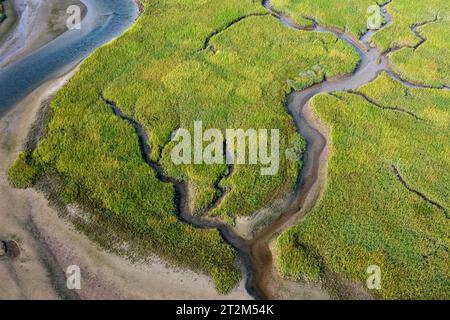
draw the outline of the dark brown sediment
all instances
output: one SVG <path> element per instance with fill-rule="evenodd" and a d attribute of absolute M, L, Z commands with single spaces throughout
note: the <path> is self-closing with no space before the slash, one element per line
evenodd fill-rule
<path fill-rule="evenodd" d="M 369 103 L 374 106 L 380 109 L 385 110 L 389 110 L 403 113 L 408 115 L 414 118 L 414 119 L 423 121 L 424 119 L 412 112 L 403 108 L 396 106 L 392 107 L 386 106 L 384 106 L 377 102 L 373 99 L 369 97 L 365 94 L 357 91 L 352 90 L 348 90 L 347 92 L 354 95 L 361 97 Z"/>
<path fill-rule="evenodd" d="M 204 41 L 202 48 L 197 51 L 199 52 L 205 50 L 209 47 L 210 47 L 210 42 L 212 38 L 216 36 L 225 31 L 236 24 L 244 20 L 249 18 L 254 17 L 269 15 L 271 13 L 251 13 L 239 17 L 233 20 L 228 23 L 222 28 L 215 30 L 208 35 Z"/>
<path fill-rule="evenodd" d="M 20 248 L 16 241 L 12 240 L 0 240 L 0 258 L 5 257 L 3 258 L 13 259 L 11 260 L 17 259 L 20 255 Z"/>

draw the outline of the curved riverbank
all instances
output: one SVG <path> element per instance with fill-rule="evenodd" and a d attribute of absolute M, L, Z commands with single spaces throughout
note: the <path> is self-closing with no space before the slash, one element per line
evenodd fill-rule
<path fill-rule="evenodd" d="M 126 3 L 118 0 L 82 0 L 88 9 L 80 30 L 70 30 L 65 32 L 57 38 L 22 58 L 6 66 L 0 74 L 0 100 L 2 104 L 0 108 L 0 116 L 4 115 L 12 106 L 44 82 L 64 74 L 76 65 L 98 47 L 119 35 L 125 30 L 132 25 L 138 15 L 138 7 L 134 0 L 126 0 Z"/>
<path fill-rule="evenodd" d="M 14 2 L 16 21 L 13 30 L 6 35 L 3 40 L 0 35 L 0 71 L 9 64 L 22 58 L 39 48 L 49 43 L 62 34 L 67 30 L 66 23 L 67 15 L 66 10 L 71 5 L 76 5 L 80 7 L 81 11 L 81 17 L 84 18 L 88 8 L 79 0 L 44 1 L 28 0 L 10 0 Z"/>
<path fill-rule="evenodd" d="M 307 140 L 307 148 L 304 158 L 304 164 L 301 170 L 297 193 L 295 200 L 289 208 L 281 214 L 278 219 L 254 238 L 250 243 L 250 252 L 253 264 L 258 266 L 255 270 L 254 290 L 262 297 L 269 298 L 285 298 L 283 287 L 280 283 L 287 282 L 281 278 L 274 266 L 274 257 L 273 243 L 281 233 L 302 220 L 309 211 L 313 208 L 320 197 L 325 185 L 330 142 L 328 130 L 315 115 L 309 104 L 310 100 L 315 96 L 322 93 L 331 93 L 340 91 L 353 93 L 358 88 L 374 80 L 381 72 L 385 72 L 393 79 L 408 87 L 415 88 L 426 88 L 427 86 L 411 83 L 402 79 L 390 68 L 388 56 L 389 52 L 382 52 L 379 48 L 371 46 L 370 42 L 371 38 L 377 31 L 371 30 L 362 35 L 360 39 L 356 39 L 339 30 L 319 26 L 315 20 L 310 18 L 314 23 L 313 32 L 331 32 L 351 46 L 357 51 L 360 57 L 360 64 L 352 74 L 338 79 L 327 79 L 323 82 L 304 90 L 290 94 L 287 100 L 287 107 L 295 122 L 300 134 Z M 329 279 L 335 282 L 342 283 L 343 292 L 332 292 L 341 296 L 372 298 L 361 285 L 353 284 L 349 285 L 342 279 Z M 289 27 L 297 29 L 305 29 L 298 26 L 290 19 L 272 8 L 269 1 L 265 0 L 262 5 Z M 389 27 L 393 22 L 385 8 L 392 0 L 381 6 L 381 12 L 385 20 L 385 24 L 381 28 Z M 416 115 L 399 108 L 390 108 L 400 112 L 405 112 L 417 119 Z"/>
<path fill-rule="evenodd" d="M 84 235 L 78 233 L 68 222 L 58 218 L 56 212 L 49 206 L 43 195 L 32 189 L 17 190 L 8 185 L 6 174 L 1 174 L 0 186 L 2 190 L 0 194 L 5 199 L 17 199 L 13 201 L 2 201 L 1 211 L 6 213 L 0 230 L 1 236 L 21 238 L 20 245 L 23 250 L 23 260 L 7 266 L 0 264 L 0 273 L 8 280 L 5 284 L 5 292 L 0 295 L 5 298 L 42 298 L 46 299 L 69 298 L 95 299 L 100 297 L 104 299 L 116 298 L 157 299 L 187 299 L 198 298 L 209 299 L 216 298 L 247 299 L 251 298 L 245 291 L 243 283 L 226 296 L 217 294 L 211 279 L 205 275 L 195 273 L 191 271 L 172 267 L 155 257 L 151 257 L 151 263 L 131 263 L 127 259 L 102 251 Z M 4 133 L 0 142 L 3 157 L 0 163 L 3 168 L 1 172 L 5 173 L 21 149 L 22 142 L 37 113 L 41 113 L 40 102 L 47 103 L 53 92 L 62 86 L 73 73 L 69 73 L 63 80 L 56 80 L 42 85 L 13 108 L 0 121 L 0 127 Z M 78 295 L 71 297 L 62 283 L 64 271 L 67 265 L 75 263 L 82 268 L 84 285 Z M 22 266 L 34 271 L 33 286 L 26 285 L 31 279 L 21 271 Z M 69 208 L 70 212 L 78 210 L 75 208 Z M 39 292 L 34 291 L 33 288 L 38 288 Z M 75 248 L 72 243 L 78 243 Z"/>

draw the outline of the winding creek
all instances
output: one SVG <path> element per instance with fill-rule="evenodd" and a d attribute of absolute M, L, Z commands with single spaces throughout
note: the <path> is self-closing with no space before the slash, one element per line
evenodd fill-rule
<path fill-rule="evenodd" d="M 263 1 L 263 5 L 271 15 L 278 19 L 287 27 L 314 32 L 331 32 L 354 48 L 360 57 L 360 62 L 356 70 L 348 76 L 328 80 L 300 92 L 294 92 L 287 97 L 286 105 L 289 112 L 292 116 L 300 134 L 307 140 L 307 149 L 304 155 L 304 164 L 299 177 L 294 199 L 279 215 L 274 221 L 249 240 L 242 238 L 228 225 L 220 221 L 191 214 L 188 203 L 188 190 L 186 182 L 180 182 L 164 175 L 164 169 L 150 159 L 147 143 L 148 138 L 142 126 L 134 120 L 123 115 L 119 107 L 114 102 L 101 97 L 115 115 L 133 126 L 137 135 L 143 159 L 157 174 L 158 179 L 163 182 L 173 184 L 176 192 L 178 213 L 181 220 L 197 228 L 208 229 L 217 229 L 221 234 L 224 240 L 236 250 L 242 263 L 242 270 L 246 277 L 246 289 L 254 297 L 258 299 L 270 299 L 279 297 L 277 290 L 277 283 L 283 281 L 274 269 L 272 254 L 269 246 L 272 240 L 283 231 L 294 224 L 310 210 L 319 196 L 326 176 L 326 162 L 328 154 L 328 131 L 313 115 L 307 103 L 317 94 L 330 92 L 354 90 L 376 78 L 381 71 L 388 70 L 386 57 L 377 50 L 370 48 L 368 41 L 373 32 L 369 32 L 358 41 L 341 32 L 319 26 L 313 19 L 309 18 L 313 23 L 313 27 L 303 27 L 296 25 L 287 17 L 273 10 L 269 1 Z M 392 23 L 383 6 L 382 11 L 387 21 L 386 26 Z M 227 25 L 232 25 L 249 16 L 244 16 Z M 203 49 L 207 48 L 212 34 L 205 42 Z"/>
<path fill-rule="evenodd" d="M 386 54 L 382 53 L 376 48 L 371 48 L 369 43 L 370 38 L 374 32 L 370 31 L 358 40 L 346 34 L 336 30 L 319 26 L 312 18 L 313 26 L 308 28 L 295 25 L 290 19 L 272 8 L 269 1 L 265 0 L 262 4 L 272 16 L 279 19 L 287 27 L 314 32 L 331 32 L 354 48 L 360 57 L 360 63 L 354 72 L 344 77 L 329 79 L 305 90 L 291 93 L 286 100 L 287 109 L 292 116 L 298 131 L 307 140 L 307 147 L 297 185 L 294 199 L 273 222 L 259 232 L 250 240 L 245 239 L 236 234 L 231 227 L 223 222 L 194 215 L 190 212 L 188 201 L 187 182 L 179 182 L 166 176 L 158 163 L 152 162 L 147 145 L 147 135 L 139 123 L 123 115 L 119 107 L 113 102 L 100 95 L 105 104 L 109 106 L 114 114 L 134 127 L 139 143 L 143 159 L 157 174 L 158 179 L 164 182 L 173 184 L 176 190 L 179 219 L 197 228 L 218 229 L 224 240 L 236 250 L 242 263 L 242 271 L 246 278 L 246 288 L 251 295 L 258 299 L 269 299 L 278 298 L 277 285 L 282 280 L 274 268 L 270 244 L 279 234 L 302 219 L 313 207 L 322 191 L 326 177 L 326 164 L 328 156 L 329 138 L 328 130 L 313 114 L 308 103 L 316 94 L 342 91 L 352 91 L 375 79 L 380 72 L 385 71 L 395 79 L 410 87 L 422 87 L 403 81 L 389 69 Z M 123 1 L 111 0 L 94 1 L 83 0 L 98 4 L 95 16 L 89 14 L 85 19 L 88 26 L 81 34 L 69 32 L 27 57 L 8 67 L 0 76 L 0 99 L 3 103 L 0 109 L 0 114 L 16 101 L 48 78 L 64 71 L 72 67 L 96 47 L 122 32 L 135 20 L 137 12 L 135 5 L 122 6 Z M 386 3 L 382 8 L 382 13 L 386 20 L 385 27 L 393 22 L 385 10 Z M 208 47 L 208 39 L 203 47 Z M 55 62 L 49 67 L 49 61 Z M 222 195 L 216 202 L 222 200 Z"/>
<path fill-rule="evenodd" d="M 312 18 L 307 18 L 313 21 L 314 25 L 311 31 L 320 32 L 331 32 L 354 48 L 360 57 L 360 62 L 357 68 L 352 74 L 334 79 L 330 79 L 304 90 L 291 93 L 287 98 L 286 105 L 295 122 L 300 134 L 304 137 L 307 143 L 307 149 L 304 155 L 304 160 L 296 190 L 296 195 L 294 200 L 288 208 L 271 224 L 251 240 L 249 244 L 249 252 L 254 272 L 253 281 L 247 285 L 255 293 L 256 297 L 267 298 L 277 298 L 276 282 L 281 280 L 273 265 L 272 253 L 269 247 L 271 240 L 304 217 L 312 208 L 319 197 L 326 178 L 326 163 L 328 156 L 329 133 L 326 127 L 312 113 L 309 102 L 315 95 L 322 93 L 331 93 L 341 91 L 351 92 L 375 79 L 381 72 L 385 71 L 395 80 L 410 88 L 426 88 L 426 86 L 410 83 L 402 79 L 390 69 L 387 56 L 389 52 L 383 53 L 377 48 L 371 48 L 369 40 L 376 31 L 370 30 L 357 40 L 346 34 L 334 29 L 319 26 Z M 269 0 L 264 0 L 263 4 L 265 8 L 289 27 L 304 30 L 304 28 L 295 25 L 291 20 L 272 8 Z M 391 0 L 381 6 L 381 12 L 386 22 L 381 28 L 385 28 L 392 24 L 392 20 L 385 7 L 393 1 Z M 420 120 L 417 116 L 405 110 L 392 108 L 390 110 L 403 112 Z"/>

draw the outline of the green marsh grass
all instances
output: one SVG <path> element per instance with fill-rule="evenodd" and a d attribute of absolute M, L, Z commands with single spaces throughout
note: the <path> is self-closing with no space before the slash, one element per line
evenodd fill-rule
<path fill-rule="evenodd" d="M 448 56 L 450 40 L 450 2 L 446 0 L 414 1 L 405 0 L 394 0 L 385 7 L 393 20 L 393 24 L 382 29 L 373 35 L 372 42 L 383 51 L 396 50 L 389 56 L 393 69 L 403 78 L 409 81 L 434 87 L 449 86 L 450 80 L 450 60 Z M 321 25 L 346 30 L 355 37 L 358 38 L 367 31 L 368 7 L 377 3 L 381 5 L 388 1 L 354 0 L 307 0 L 303 1 L 285 0 L 271 0 L 272 5 L 275 9 L 286 13 L 300 24 L 304 24 L 302 17 L 307 16 L 315 18 Z M 416 29 L 426 40 L 419 48 L 414 49 L 422 40 L 411 31 L 412 26 L 416 24 L 434 20 L 437 17 L 437 21 Z"/>
<path fill-rule="evenodd" d="M 258 1 L 144 1 L 145 10 L 137 22 L 126 34 L 95 52 L 81 66 L 79 71 L 57 95 L 51 104 L 51 116 L 45 137 L 25 162 L 19 161 L 11 168 L 11 178 L 20 186 L 43 177 L 52 176 L 58 183 L 58 194 L 68 202 L 74 202 L 93 213 L 93 218 L 78 226 L 111 250 L 116 244 L 116 238 L 138 242 L 142 252 L 158 255 L 167 260 L 211 275 L 219 291 L 228 292 L 239 280 L 235 253 L 215 230 L 198 230 L 178 220 L 176 214 L 174 186 L 159 181 L 154 171 L 143 161 L 134 129 L 126 122 L 113 115 L 110 108 L 101 98 L 102 94 L 119 106 L 125 115 L 138 121 L 148 133 L 152 159 L 161 163 L 167 175 L 187 181 L 192 186 L 191 201 L 196 212 L 200 212 L 210 205 L 218 193 L 213 184 L 229 169 L 224 165 L 175 166 L 170 159 L 170 135 L 180 126 L 191 130 L 194 120 L 202 120 L 205 128 L 253 128 L 280 129 L 281 153 L 288 147 L 303 147 L 302 143 L 284 106 L 286 80 L 297 78 L 299 73 L 321 64 L 329 77 L 350 73 L 358 63 L 358 57 L 351 48 L 331 34 L 319 34 L 289 30 L 271 16 L 252 16 L 230 27 L 211 39 L 210 48 L 202 50 L 205 39 L 216 30 L 222 30 L 231 21 L 245 15 L 266 12 Z M 278 175 L 261 177 L 259 165 L 237 165 L 233 175 L 219 184 L 230 187 L 230 193 L 212 213 L 230 222 L 238 215 L 247 215 L 293 188 L 301 163 L 297 161 L 288 161 L 282 156 Z M 35 170 L 37 176 L 16 177 L 26 165 Z"/>
<path fill-rule="evenodd" d="M 326 268 L 349 279 L 365 283 L 368 276 L 366 270 L 369 265 L 379 265 L 382 273 L 382 289 L 373 293 L 379 297 L 391 299 L 448 299 L 450 295 L 448 262 L 450 242 L 448 237 L 450 198 L 450 147 L 449 143 L 450 121 L 450 95 L 448 91 L 427 89 L 409 89 L 383 74 L 373 82 L 357 90 L 383 106 L 398 106 L 414 113 L 424 120 L 418 120 L 405 113 L 380 109 L 359 96 L 349 93 L 338 93 L 343 101 L 326 94 L 315 97 L 312 102 L 313 110 L 331 130 L 331 157 L 328 162 L 327 187 L 321 200 L 303 222 L 282 234 L 277 241 L 280 270 L 285 276 L 297 279 L 320 280 Z M 392 172 L 392 165 L 396 166 L 410 187 L 422 193 L 445 208 L 441 210 L 406 189 Z"/>

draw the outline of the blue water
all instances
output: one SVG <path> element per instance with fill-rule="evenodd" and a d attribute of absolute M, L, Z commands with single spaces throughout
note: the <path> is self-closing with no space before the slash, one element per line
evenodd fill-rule
<path fill-rule="evenodd" d="M 0 71 L 0 117 L 4 115 L 11 107 L 44 82 L 55 77 L 62 75 L 76 65 L 98 47 L 124 32 L 136 19 L 138 12 L 138 8 L 133 0 L 85 0 L 88 10 L 87 14 L 82 21 L 80 30 L 69 30 L 54 40 L 23 58 L 9 65 Z"/>

